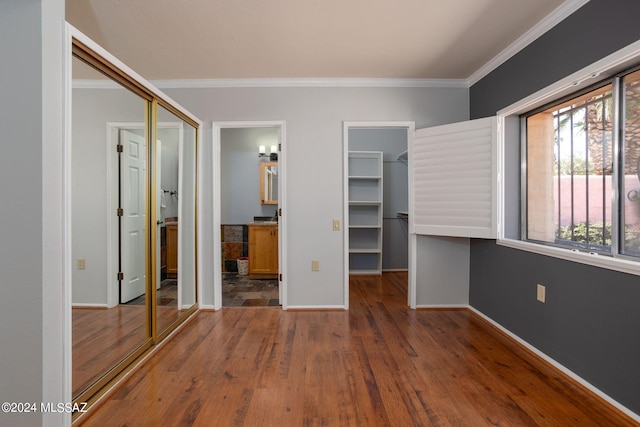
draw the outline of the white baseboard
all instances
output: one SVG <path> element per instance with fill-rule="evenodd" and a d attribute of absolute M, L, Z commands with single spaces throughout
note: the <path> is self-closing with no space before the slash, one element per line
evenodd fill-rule
<path fill-rule="evenodd" d="M 593 393 L 601 398 L 617 409 L 636 421 L 640 423 L 640 415 L 635 413 L 618 402 L 575 373 L 533 346 L 498 323 L 473 307 L 469 306 L 469 310 L 481 317 L 486 321 L 499 330 L 533 353 L 583 386 Z"/>
<path fill-rule="evenodd" d="M 97 304 L 77 303 L 72 303 L 72 308 L 96 308 L 105 309 L 109 308 L 108 304 Z"/>
<path fill-rule="evenodd" d="M 417 306 L 416 304 L 416 309 L 421 309 L 419 308 L 428 309 L 465 309 L 472 308 L 467 304 L 418 304 Z"/>
<path fill-rule="evenodd" d="M 346 306 L 340 305 L 328 305 L 300 306 L 296 306 L 288 305 L 286 310 L 347 310 Z"/>
<path fill-rule="evenodd" d="M 202 304 L 199 307 L 200 310 L 212 311 L 216 311 L 216 307 L 214 305 Z"/>

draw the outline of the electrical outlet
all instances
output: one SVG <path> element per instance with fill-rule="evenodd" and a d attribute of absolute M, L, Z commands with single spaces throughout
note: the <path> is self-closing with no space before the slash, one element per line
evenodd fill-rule
<path fill-rule="evenodd" d="M 340 231 L 340 220 L 334 219 L 333 222 L 333 231 Z"/>
<path fill-rule="evenodd" d="M 84 270 L 85 268 L 85 259 L 78 259 L 77 262 L 77 269 L 80 270 Z"/>
<path fill-rule="evenodd" d="M 544 285 L 538 284 L 537 285 L 537 299 L 539 302 L 546 303 L 546 288 Z"/>
<path fill-rule="evenodd" d="M 319 271 L 320 269 L 320 264 L 319 260 L 312 260 L 312 268 L 311 266 L 312 271 Z"/>

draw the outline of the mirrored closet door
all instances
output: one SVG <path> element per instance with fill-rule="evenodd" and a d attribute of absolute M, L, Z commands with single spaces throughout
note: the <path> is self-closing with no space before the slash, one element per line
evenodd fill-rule
<path fill-rule="evenodd" d="M 85 39 L 81 42 L 73 38 L 69 171 L 71 271 L 72 367 L 71 379 L 73 400 L 92 403 L 112 383 L 129 370 L 135 363 L 197 309 L 197 216 L 197 142 L 200 123 L 150 85 L 127 73 L 122 67 L 88 47 Z"/>
<path fill-rule="evenodd" d="M 194 307 L 196 298 L 196 128 L 161 105 L 157 109 L 158 126 L 156 135 L 155 156 L 155 177 L 158 199 L 154 204 L 156 208 L 156 271 L 157 276 L 155 314 L 157 331 L 162 335 L 186 312 Z"/>

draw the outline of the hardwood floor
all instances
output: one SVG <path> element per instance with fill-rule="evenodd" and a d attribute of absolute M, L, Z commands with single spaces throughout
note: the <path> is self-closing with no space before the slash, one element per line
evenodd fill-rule
<path fill-rule="evenodd" d="M 380 277 L 354 277 L 351 281 L 350 311 L 283 311 L 278 308 L 226 308 L 217 312 L 203 312 L 162 348 L 100 406 L 80 420 L 83 426 L 472 426 L 628 426 L 637 424 L 608 407 L 558 372 L 520 348 L 473 313 L 465 310 L 409 310 L 406 306 L 406 273 L 390 273 Z"/>
<path fill-rule="evenodd" d="M 129 305 L 120 305 L 110 309 L 82 308 L 73 308 L 72 313 L 73 322 L 72 373 L 72 386 L 73 397 L 78 395 L 126 356 L 134 350 L 146 339 L 146 312 L 144 306 Z"/>
<path fill-rule="evenodd" d="M 109 370 L 143 343 L 147 336 L 147 316 L 145 308 L 144 295 L 128 304 L 121 304 L 112 308 L 85 308 L 73 307 L 72 312 L 72 395 L 77 396 L 101 377 Z M 162 286 L 158 291 L 157 304 L 157 320 L 160 330 L 176 319 L 182 312 L 176 307 L 177 295 L 177 285 Z"/>

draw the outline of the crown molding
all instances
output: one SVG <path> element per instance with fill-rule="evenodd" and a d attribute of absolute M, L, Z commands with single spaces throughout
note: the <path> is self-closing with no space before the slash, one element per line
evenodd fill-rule
<path fill-rule="evenodd" d="M 152 80 L 153 84 L 162 89 L 171 88 L 280 88 L 323 87 L 327 88 L 348 87 L 365 87 L 369 88 L 382 87 L 405 88 L 467 88 L 467 81 L 462 79 L 414 79 L 392 78 L 256 78 L 252 79 L 204 79 L 182 80 Z"/>
<path fill-rule="evenodd" d="M 258 79 L 187 79 L 165 80 L 154 80 L 150 81 L 154 86 L 160 89 L 175 89 L 194 88 L 198 89 L 209 88 L 286 88 L 321 87 L 330 88 L 347 87 L 376 88 L 386 87 L 393 88 L 468 88 L 466 79 L 414 79 L 392 78 L 260 78 Z M 123 87 L 108 79 L 100 80 L 73 80 L 72 88 L 77 89 L 114 89 Z"/>
<path fill-rule="evenodd" d="M 567 0 L 547 16 L 501 52 L 495 57 L 471 75 L 467 80 L 468 87 L 472 86 L 508 60 L 563 20 L 590 1 L 588 0 Z"/>

